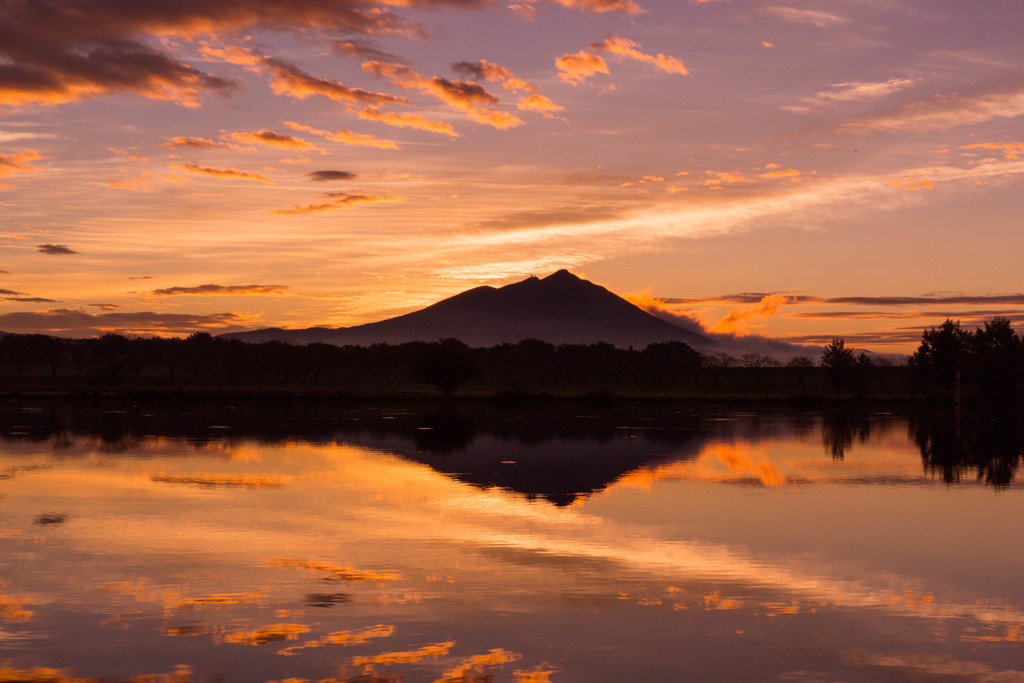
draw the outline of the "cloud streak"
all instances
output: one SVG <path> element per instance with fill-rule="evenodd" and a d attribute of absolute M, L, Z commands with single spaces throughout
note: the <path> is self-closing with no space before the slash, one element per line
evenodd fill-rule
<path fill-rule="evenodd" d="M 16 173 L 33 173 L 39 170 L 25 165 L 26 163 L 43 159 L 44 158 L 37 150 L 28 150 L 26 151 L 5 155 L 0 155 L 0 176 L 12 175 Z"/>
<path fill-rule="evenodd" d="M 302 215 L 348 208 L 359 204 L 402 201 L 402 197 L 385 195 L 370 195 L 357 192 L 353 193 L 337 192 L 339 193 L 328 193 L 322 196 L 326 201 L 275 210 L 270 213 L 285 215 Z"/>
<path fill-rule="evenodd" d="M 192 173 L 219 178 L 249 180 L 271 184 L 273 184 L 273 180 L 259 173 L 242 171 L 232 168 L 221 169 L 201 166 L 192 162 L 182 164 L 172 164 L 172 166 Z"/>
<path fill-rule="evenodd" d="M 153 290 L 151 294 L 157 296 L 177 296 L 181 295 L 202 296 L 247 295 L 279 295 L 289 288 L 285 285 L 261 285 L 257 284 L 239 285 L 230 285 L 205 284 L 196 286 L 178 286 Z"/>
<path fill-rule="evenodd" d="M 370 61 L 363 64 L 363 70 L 386 79 L 402 88 L 414 89 L 438 99 L 452 109 L 463 113 L 475 121 L 501 130 L 505 130 L 521 125 L 523 121 L 512 114 L 487 108 L 498 104 L 498 98 L 477 83 L 459 80 L 455 81 L 440 77 L 424 77 L 403 64 L 392 64 L 375 61 Z"/>
<path fill-rule="evenodd" d="M 234 312 L 203 314 L 174 314 L 150 312 L 127 312 L 95 314 L 73 309 L 52 309 L 43 311 L 0 314 L 0 329 L 14 333 L 39 333 L 73 337 L 96 336 L 108 333 L 127 334 L 165 334 L 180 335 L 199 330 L 215 330 L 219 332 L 241 331 L 249 328 L 244 324 L 252 321 Z"/>
<path fill-rule="evenodd" d="M 394 141 L 375 137 L 374 135 L 356 133 L 347 129 L 339 129 L 333 132 L 285 120 L 285 125 L 292 129 L 307 132 L 327 139 L 331 141 L 352 145 L 366 146 L 381 149 L 400 149 L 399 145 Z"/>

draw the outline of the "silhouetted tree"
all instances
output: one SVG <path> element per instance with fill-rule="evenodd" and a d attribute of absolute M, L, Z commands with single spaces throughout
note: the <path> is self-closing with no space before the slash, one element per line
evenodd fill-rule
<path fill-rule="evenodd" d="M 969 333 L 961 328 L 960 323 L 948 319 L 937 328 L 931 328 L 923 332 L 922 341 L 912 357 L 911 363 L 917 380 L 922 384 L 950 390 L 954 388 L 958 371 L 963 369 L 969 350 Z"/>
<path fill-rule="evenodd" d="M 826 379 L 837 390 L 846 388 L 849 384 L 856 361 L 853 350 L 846 347 L 844 338 L 835 338 L 824 347 L 820 365 L 825 369 Z"/>
<path fill-rule="evenodd" d="M 739 363 L 735 357 L 724 353 L 714 353 L 712 354 L 704 354 L 702 357 L 702 365 L 710 371 L 713 386 L 717 386 L 719 378 L 726 368 L 735 366 Z"/>
<path fill-rule="evenodd" d="M 805 355 L 801 355 L 791 358 L 786 364 L 786 368 L 790 370 L 792 374 L 796 377 L 799 384 L 803 385 L 815 366 L 815 362 L 812 357 Z"/>
<path fill-rule="evenodd" d="M 764 354 L 752 353 L 748 353 L 743 355 L 740 359 L 742 365 L 753 370 L 756 385 L 760 385 L 761 376 L 764 369 L 770 367 L 778 367 L 782 364 L 773 357 Z"/>
<path fill-rule="evenodd" d="M 414 372 L 422 377 L 447 396 L 479 374 L 479 368 L 475 362 L 467 345 L 457 339 L 444 339 L 430 347 L 416 362 L 412 368 Z"/>
<path fill-rule="evenodd" d="M 1019 386 L 1024 368 L 1024 346 L 1020 337 L 1014 331 L 1008 318 L 997 316 L 969 337 L 970 366 L 982 392 L 1002 395 L 1008 393 Z"/>

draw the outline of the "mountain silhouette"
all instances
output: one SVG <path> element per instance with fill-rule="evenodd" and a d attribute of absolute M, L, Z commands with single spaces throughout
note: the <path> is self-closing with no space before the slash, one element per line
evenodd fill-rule
<path fill-rule="evenodd" d="M 532 338 L 555 344 L 568 343 L 573 344 L 605 342 L 621 347 L 643 348 L 654 342 L 681 341 L 693 346 L 706 347 L 714 343 L 705 336 L 656 317 L 600 286 L 580 278 L 565 269 L 544 278 L 533 277 L 499 288 L 483 286 L 468 290 L 420 310 L 382 321 L 345 328 L 316 327 L 296 330 L 273 328 L 220 335 L 225 338 L 257 343 L 274 340 L 302 344 L 321 342 L 339 345 L 399 344 L 414 341 L 434 341 L 445 338 L 456 338 L 473 347 L 487 347 Z"/>

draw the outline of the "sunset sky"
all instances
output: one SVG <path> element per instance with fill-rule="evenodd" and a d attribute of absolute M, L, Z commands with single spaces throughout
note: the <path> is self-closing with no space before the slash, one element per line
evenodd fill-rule
<path fill-rule="evenodd" d="M 765 335 L 815 345 L 841 335 L 853 346 L 891 353 L 912 351 L 923 329 L 951 317 L 972 328 L 999 314 L 1024 323 L 1020 259 L 1024 251 L 1024 4 L 1017 0 L 119 0 L 0 1 L 0 330 L 80 336 L 109 332 L 172 335 L 269 327 L 347 326 L 392 317 L 481 284 L 498 286 L 565 268 L 638 302 L 697 319 L 710 331 Z"/>

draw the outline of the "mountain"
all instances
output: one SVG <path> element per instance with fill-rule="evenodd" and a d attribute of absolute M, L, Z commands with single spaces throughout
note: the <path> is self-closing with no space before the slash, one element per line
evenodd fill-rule
<path fill-rule="evenodd" d="M 297 330 L 274 328 L 220 335 L 225 338 L 257 343 L 274 340 L 300 344 L 323 342 L 338 345 L 398 344 L 416 340 L 433 341 L 444 338 L 457 338 L 471 346 L 491 346 L 533 337 L 553 344 L 607 342 L 617 346 L 643 348 L 654 342 L 679 341 L 698 347 L 708 347 L 714 343 L 706 337 L 656 317 L 600 286 L 582 279 L 564 269 L 542 279 L 534 277 L 499 288 L 483 286 L 466 291 L 420 310 L 383 321 L 345 328 L 316 327 Z"/>

